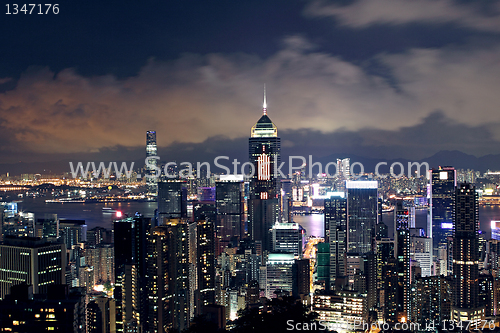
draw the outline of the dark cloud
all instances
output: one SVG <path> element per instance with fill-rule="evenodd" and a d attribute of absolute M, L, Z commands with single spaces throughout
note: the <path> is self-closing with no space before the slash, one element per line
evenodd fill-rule
<path fill-rule="evenodd" d="M 34 161 L 41 156 L 104 156 L 104 152 L 113 156 L 117 147 L 135 150 L 144 145 L 146 130 L 157 130 L 159 147 L 166 147 L 166 155 L 180 159 L 195 158 L 190 152 L 196 152 L 199 156 L 220 155 L 238 154 L 235 142 L 245 142 L 251 127 L 259 117 L 263 83 L 267 83 L 269 116 L 277 123 L 286 150 L 306 156 L 308 151 L 324 156 L 334 152 L 357 152 L 369 156 L 425 156 L 442 149 L 457 149 L 478 155 L 498 152 L 496 143 L 500 140 L 498 104 L 500 99 L 497 89 L 500 84 L 500 46 L 496 44 L 479 47 L 474 44 L 433 49 L 414 48 L 402 53 L 381 53 L 373 59 L 385 67 L 386 73 L 382 75 L 361 64 L 318 50 L 315 43 L 300 35 L 284 38 L 282 49 L 265 59 L 247 53 L 198 55 L 188 54 L 167 62 L 152 59 L 134 76 L 120 79 L 112 75 L 84 76 L 69 68 L 56 73 L 47 68 L 31 68 L 20 77 L 14 89 L 0 93 L 0 147 L 4 164 L 21 160 Z"/>
<path fill-rule="evenodd" d="M 333 17 L 342 25 L 357 28 L 365 28 L 376 24 L 398 25 L 414 23 L 427 23 L 435 24 L 452 23 L 456 25 L 478 30 L 500 32 L 500 6 L 498 0 L 482 5 L 477 2 L 462 2 L 451 0 L 415 0 L 411 1 L 389 0 L 356 0 L 347 5 L 341 5 L 338 1 L 322 0 L 311 0 L 305 11 L 306 16 L 319 17 Z"/>

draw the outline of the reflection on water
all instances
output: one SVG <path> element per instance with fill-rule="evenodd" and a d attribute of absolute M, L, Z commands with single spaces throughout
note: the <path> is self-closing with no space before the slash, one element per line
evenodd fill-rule
<path fill-rule="evenodd" d="M 306 231 L 306 237 L 313 236 L 324 237 L 324 214 L 313 214 L 311 215 L 293 215 L 293 221 L 300 224 Z"/>
<path fill-rule="evenodd" d="M 127 202 L 105 203 L 45 203 L 45 198 L 26 198 L 23 203 L 18 203 L 18 209 L 21 211 L 34 212 L 36 218 L 45 214 L 57 214 L 60 219 L 81 219 L 85 220 L 89 230 L 97 226 L 112 229 L 112 221 L 115 217 L 115 214 L 107 213 L 103 213 L 102 208 L 106 207 L 132 215 L 138 212 L 148 217 L 153 217 L 157 204 L 154 202 Z"/>
<path fill-rule="evenodd" d="M 139 212 L 148 217 L 153 217 L 157 204 L 154 202 L 130 202 L 104 203 L 45 203 L 45 198 L 27 198 L 18 205 L 19 210 L 31 212 L 35 213 L 35 217 L 42 216 L 45 214 L 58 214 L 58 218 L 69 219 L 84 219 L 89 229 L 98 226 L 108 228 L 112 228 L 112 220 L 116 215 L 102 212 L 102 207 L 108 207 L 114 210 L 118 210 L 132 215 Z M 306 236 L 313 236 L 324 237 L 324 214 L 313 214 L 311 215 L 293 215 L 294 222 L 299 223 L 306 231 Z M 480 228 L 487 238 L 490 238 L 491 231 L 490 226 L 490 220 L 500 220 L 500 206 L 480 206 L 479 212 L 480 224 Z M 416 210 L 416 227 L 427 229 L 427 209 L 422 210 Z M 393 234 L 393 213 L 383 213 L 383 222 L 388 226 L 390 238 Z"/>

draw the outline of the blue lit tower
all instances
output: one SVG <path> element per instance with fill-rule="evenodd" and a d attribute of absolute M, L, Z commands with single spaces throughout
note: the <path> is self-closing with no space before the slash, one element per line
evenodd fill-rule
<path fill-rule="evenodd" d="M 150 177 L 146 178 L 147 184 L 147 192 L 151 195 L 157 195 L 157 180 L 154 178 L 152 178 L 156 171 L 155 167 L 157 166 L 158 160 L 150 158 L 148 164 L 146 172 Z M 146 140 L 146 158 L 150 157 L 157 156 L 157 148 L 156 135 L 156 131 L 147 131 Z"/>
<path fill-rule="evenodd" d="M 254 167 L 254 172 L 250 180 L 250 189 L 248 205 L 249 223 L 249 233 L 251 238 L 255 243 L 260 254 L 272 250 L 271 239 L 272 241 L 271 230 L 274 224 L 279 221 L 280 213 L 280 180 L 278 176 L 274 174 L 274 167 L 276 162 L 278 166 L 280 162 L 280 139 L 278 135 L 276 126 L 267 115 L 267 106 L 265 92 L 264 92 L 263 115 L 251 129 L 251 136 L 249 140 L 249 160 Z"/>

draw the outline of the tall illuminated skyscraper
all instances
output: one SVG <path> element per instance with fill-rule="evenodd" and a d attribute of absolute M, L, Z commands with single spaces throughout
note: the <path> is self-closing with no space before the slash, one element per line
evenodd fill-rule
<path fill-rule="evenodd" d="M 440 167 L 437 169 L 432 169 L 430 172 L 430 188 L 429 192 L 430 196 L 430 216 L 432 223 L 430 229 L 433 242 L 434 255 L 437 256 L 437 254 L 439 247 L 446 243 L 447 237 L 452 235 L 453 225 L 453 202 L 456 184 L 456 170 L 452 167 Z"/>
<path fill-rule="evenodd" d="M 227 180 L 223 180 L 216 182 L 216 198 L 217 220 L 216 229 L 218 248 L 217 253 L 221 253 L 226 246 L 233 240 L 243 239 L 245 231 L 244 206 L 244 188 L 243 177 Z"/>
<path fill-rule="evenodd" d="M 272 250 L 271 238 L 271 229 L 276 222 L 280 222 L 280 179 L 274 172 L 275 164 L 279 165 L 281 160 L 280 155 L 281 143 L 278 135 L 276 126 L 267 115 L 267 106 L 265 93 L 264 92 L 263 115 L 251 129 L 251 136 L 249 140 L 249 160 L 254 167 L 254 173 L 250 180 L 250 189 L 248 205 L 249 223 L 249 233 L 252 240 L 256 243 L 257 249 L 260 249 L 259 254 Z"/>
<path fill-rule="evenodd" d="M 410 259 L 410 213 L 408 209 L 404 207 L 401 201 L 398 201 L 396 205 L 394 217 L 395 221 L 395 256 L 397 261 L 398 283 L 397 290 L 398 318 L 405 318 L 404 322 L 410 320 L 411 315 L 410 290 L 411 282 Z"/>
<path fill-rule="evenodd" d="M 149 176 L 146 181 L 147 181 L 147 190 L 150 195 L 157 195 L 157 180 L 154 178 L 152 178 L 156 171 L 154 167 L 156 167 L 158 163 L 158 159 L 154 159 L 150 158 L 148 163 L 149 165 L 147 171 L 147 175 Z M 147 131 L 146 140 L 146 158 L 150 157 L 157 156 L 157 148 L 156 135 L 156 131 Z"/>
<path fill-rule="evenodd" d="M 375 235 L 378 218 L 378 181 L 367 181 L 361 180 L 359 181 L 346 181 L 348 208 L 348 234 L 347 238 L 348 248 L 348 252 L 362 254 L 373 251 L 375 247 Z"/>
<path fill-rule="evenodd" d="M 481 305 L 478 297 L 479 291 L 479 212 L 478 196 L 473 185 L 465 183 L 456 188 L 454 203 L 453 254 L 453 277 L 452 320 L 461 321 L 477 322 L 484 318 L 484 305 Z"/>

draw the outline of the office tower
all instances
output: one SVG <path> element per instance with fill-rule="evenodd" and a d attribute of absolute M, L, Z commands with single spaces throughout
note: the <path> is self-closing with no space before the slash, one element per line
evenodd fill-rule
<path fill-rule="evenodd" d="M 410 251 L 410 213 L 408 209 L 404 207 L 401 201 L 397 201 L 394 216 L 395 220 L 394 224 L 395 236 L 395 257 L 397 261 L 398 279 L 397 301 L 398 305 L 398 320 L 400 317 L 403 322 L 410 320 L 411 316 L 410 290 L 411 282 Z"/>
<path fill-rule="evenodd" d="M 272 229 L 272 236 L 273 252 L 278 253 L 291 253 L 297 258 L 302 258 L 302 241 L 303 235 L 301 230 L 299 224 L 295 223 L 276 223 Z"/>
<path fill-rule="evenodd" d="M 312 311 L 318 313 L 318 320 L 323 323 L 326 327 L 335 327 L 340 332 L 353 332 L 361 329 L 362 324 L 368 322 L 368 312 L 366 296 L 353 291 L 342 291 L 335 294 L 329 291 L 321 291 L 313 295 L 312 306 Z"/>
<path fill-rule="evenodd" d="M 42 294 L 33 294 L 33 289 L 31 285 L 20 284 L 12 287 L 10 294 L 4 300 L 0 301 L 0 323 L 2 331 L 19 332 L 27 332 L 31 333 L 49 331 L 75 333 L 87 332 L 86 325 L 86 317 L 85 294 L 78 289 L 68 289 L 68 285 L 50 285 L 46 293 Z"/>
<path fill-rule="evenodd" d="M 197 271 L 198 285 L 198 311 L 202 310 L 203 307 L 210 304 L 215 304 L 215 288 L 216 268 L 215 245 L 215 222 L 208 219 L 197 221 L 197 261 L 198 267 Z"/>
<path fill-rule="evenodd" d="M 417 277 L 414 286 L 414 290 L 412 296 L 413 300 L 412 313 L 412 322 L 419 323 L 423 327 L 427 327 L 436 326 L 444 321 L 450 319 L 451 300 L 451 296 L 449 292 L 449 281 L 443 276 L 428 276 L 426 277 Z"/>
<path fill-rule="evenodd" d="M 438 167 L 440 168 L 430 170 L 430 187 L 429 192 L 430 214 L 431 223 L 430 230 L 430 235 L 433 239 L 434 256 L 438 255 L 438 249 L 441 244 L 446 244 L 446 239 L 448 236 L 452 236 L 453 224 L 453 205 L 456 183 L 456 170 L 451 167 Z"/>
<path fill-rule="evenodd" d="M 220 254 L 224 248 L 228 246 L 231 240 L 239 240 L 244 238 L 245 231 L 244 206 L 244 201 L 243 188 L 244 184 L 242 178 L 227 179 L 216 182 L 216 197 L 217 217 L 216 232 L 218 245 L 217 248 L 217 253 Z"/>
<path fill-rule="evenodd" d="M 116 300 L 116 324 L 118 332 L 125 331 L 128 329 L 147 329 L 148 322 L 145 319 L 147 315 L 147 271 L 148 245 L 147 238 L 151 225 L 151 219 L 140 216 L 136 216 L 114 221 L 115 245 L 115 285 L 114 296 Z"/>
<path fill-rule="evenodd" d="M 146 174 L 148 176 L 150 176 L 146 178 L 147 187 L 147 191 L 149 195 L 156 195 L 158 190 L 157 185 L 157 179 L 154 177 L 157 170 L 154 168 L 158 166 L 159 160 L 151 157 L 157 156 L 157 148 L 156 135 L 156 131 L 147 131 L 146 136 L 146 157 L 148 160 Z"/>
<path fill-rule="evenodd" d="M 187 197 L 186 182 L 182 181 L 167 181 L 167 182 L 158 182 L 158 206 L 159 224 L 161 224 L 164 218 L 187 218 Z"/>
<path fill-rule="evenodd" d="M 272 250 L 271 237 L 271 228 L 276 222 L 280 222 L 280 181 L 278 176 L 275 171 L 275 167 L 280 165 L 281 157 L 280 153 L 281 145 L 276 126 L 267 115 L 267 105 L 265 96 L 264 95 L 263 115 L 251 129 L 251 136 L 249 140 L 249 160 L 253 167 L 254 172 L 250 180 L 250 190 L 248 204 L 249 234 L 253 242 L 260 244 L 259 255 Z"/>
<path fill-rule="evenodd" d="M 412 261 L 418 262 L 421 269 L 421 276 L 423 277 L 432 276 L 432 239 L 427 237 L 421 236 L 410 236 L 410 256 Z"/>
<path fill-rule="evenodd" d="M 75 245 L 86 241 L 87 231 L 87 225 L 85 225 L 85 220 L 76 220 L 61 219 L 59 222 L 59 236 L 63 238 L 63 241 L 66 245 L 67 249 L 71 249 Z"/>
<path fill-rule="evenodd" d="M 24 283 L 32 285 L 34 294 L 47 293 L 49 285 L 65 283 L 66 251 L 66 246 L 62 243 L 53 243 L 49 242 L 45 239 L 34 238 L 30 237 L 20 238 L 5 236 L 3 244 L 0 244 L 0 299 L 3 299 L 13 285 Z"/>
<path fill-rule="evenodd" d="M 337 172 L 338 176 L 340 176 L 346 179 L 350 179 L 350 158 L 346 158 L 342 159 L 337 158 Z"/>
<path fill-rule="evenodd" d="M 2 233 L 4 236 L 27 237 L 34 237 L 35 233 L 35 218 L 33 213 L 25 212 L 19 212 L 12 216 L 6 212 L 4 217 L 4 214 L 0 214 L 0 233 L 0 242 L 2 239 Z"/>
<path fill-rule="evenodd" d="M 329 243 L 330 255 L 330 286 L 326 286 L 332 290 L 333 290 L 337 278 L 341 278 L 347 275 L 346 270 L 347 235 L 347 201 L 345 198 L 338 196 L 332 196 L 324 201 L 325 240 L 325 241 Z"/>
<path fill-rule="evenodd" d="M 294 265 L 294 258 L 293 254 L 285 253 L 276 254 L 271 252 L 268 256 L 266 267 L 266 284 L 264 284 L 267 298 L 272 298 L 276 297 L 275 292 L 283 291 L 291 295 L 293 291 Z"/>
<path fill-rule="evenodd" d="M 479 270 L 478 266 L 479 262 L 478 244 L 479 238 L 479 218 L 478 209 L 479 211 L 478 196 L 474 186 L 470 184 L 462 184 L 455 190 L 454 207 L 453 250 L 453 287 L 452 320 L 459 321 L 467 321 L 476 322 L 484 318 L 484 306 L 480 306 L 478 297 L 479 289 Z"/>
<path fill-rule="evenodd" d="M 35 228 L 35 237 L 54 238 L 59 238 L 59 221 L 56 214 L 44 214 L 43 218 L 37 218 Z"/>
<path fill-rule="evenodd" d="M 373 251 L 374 247 L 376 226 L 378 221 L 378 185 L 377 181 L 350 181 L 346 181 L 348 208 L 348 220 L 347 251 L 361 254 Z"/>

